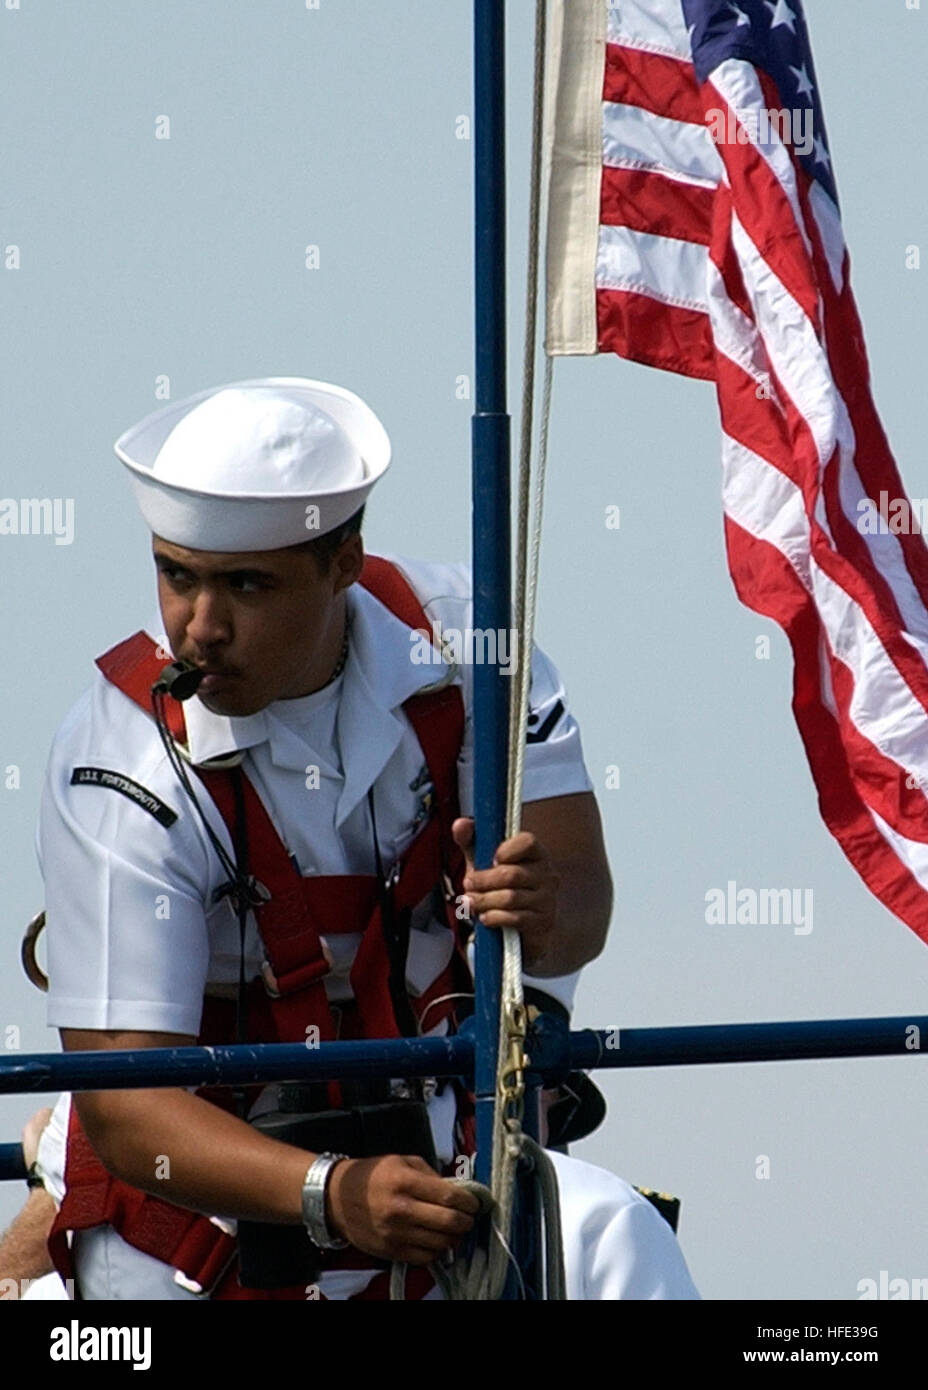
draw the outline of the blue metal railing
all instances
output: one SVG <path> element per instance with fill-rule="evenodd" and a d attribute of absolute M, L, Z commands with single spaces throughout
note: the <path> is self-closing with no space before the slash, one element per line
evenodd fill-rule
<path fill-rule="evenodd" d="M 472 1032 L 464 1031 L 453 1037 L 324 1043 L 312 1050 L 301 1044 L 273 1044 L 36 1054 L 0 1058 L 0 1094 L 35 1093 L 144 1087 L 251 1084 L 280 1080 L 323 1080 L 378 1076 L 473 1076 L 475 1048 Z M 573 1069 L 625 1068 L 719 1064 L 873 1056 L 921 1056 L 921 1037 L 928 1039 L 928 1016 L 914 1016 L 638 1029 L 583 1030 L 570 1033 L 550 1021 L 534 1031 L 529 1047 L 536 1081 L 555 1080 Z M 0 1143 L 0 1180 L 23 1176 L 20 1145 Z"/>

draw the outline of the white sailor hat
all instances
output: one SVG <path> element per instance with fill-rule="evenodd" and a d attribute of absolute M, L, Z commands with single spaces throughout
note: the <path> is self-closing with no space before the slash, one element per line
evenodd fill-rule
<path fill-rule="evenodd" d="M 371 489 L 390 464 L 390 441 L 381 421 L 359 397 L 338 386 L 306 379 L 277 377 L 237 382 L 205 391 L 154 412 L 119 437 L 114 451 L 128 469 L 138 505 L 149 528 L 165 541 L 191 549 L 231 552 L 270 550 L 296 545 L 338 528 L 363 505 Z"/>

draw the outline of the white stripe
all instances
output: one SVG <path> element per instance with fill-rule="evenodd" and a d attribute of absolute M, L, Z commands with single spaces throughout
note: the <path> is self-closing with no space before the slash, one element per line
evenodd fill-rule
<path fill-rule="evenodd" d="M 810 428 L 822 468 L 829 461 L 839 438 L 853 450 L 853 437 L 847 413 L 834 385 L 827 356 L 804 309 L 781 282 L 764 257 L 760 255 L 734 211 L 731 220 L 732 240 L 743 272 L 745 287 L 751 302 L 755 320 L 776 373 Z"/>
<path fill-rule="evenodd" d="M 708 251 L 704 245 L 637 232 L 623 226 L 602 226 L 600 230 L 599 251 L 596 275 L 596 288 L 631 291 L 647 294 L 664 303 L 708 313 L 706 286 Z"/>
<path fill-rule="evenodd" d="M 605 166 L 621 168 L 644 168 L 662 172 L 699 186 L 716 189 L 722 173 L 722 165 L 717 149 L 704 125 L 679 121 L 656 115 L 637 106 L 603 101 L 602 153 Z"/>
<path fill-rule="evenodd" d="M 738 367 L 753 378 L 758 386 L 764 386 L 770 394 L 770 398 L 785 416 L 785 409 L 779 399 L 771 375 L 769 357 L 755 325 L 728 295 L 724 280 L 713 260 L 709 258 L 707 262 L 707 286 L 713 337 L 716 347 Z"/>
<path fill-rule="evenodd" d="M 669 3 L 665 0 L 607 0 L 608 18 L 608 42 L 615 44 L 623 44 L 643 50 L 692 60 L 692 52 L 681 4 L 676 0 Z M 568 0 L 572 4 L 581 4 L 584 0 Z"/>
<path fill-rule="evenodd" d="M 605 53 L 605 0 L 551 0 L 545 78 L 545 169 L 547 177 L 547 242 L 546 351 L 551 355 L 596 353 L 598 344 L 595 279 L 602 178 L 602 99 Z"/>

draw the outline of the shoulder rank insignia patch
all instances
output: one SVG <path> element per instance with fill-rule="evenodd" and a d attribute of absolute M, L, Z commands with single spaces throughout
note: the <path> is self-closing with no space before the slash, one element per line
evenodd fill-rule
<path fill-rule="evenodd" d="M 529 712 L 528 723 L 529 727 L 526 738 L 528 744 L 546 741 L 551 732 L 564 712 L 564 704 L 559 698 L 540 727 L 532 728 L 538 721 L 538 714 L 533 711 Z"/>
<path fill-rule="evenodd" d="M 145 787 L 124 775 L 111 770 L 95 767 L 75 767 L 72 771 L 70 785 L 92 785 L 111 789 L 127 797 L 151 815 L 163 826 L 170 827 L 177 819 L 177 814 Z"/>

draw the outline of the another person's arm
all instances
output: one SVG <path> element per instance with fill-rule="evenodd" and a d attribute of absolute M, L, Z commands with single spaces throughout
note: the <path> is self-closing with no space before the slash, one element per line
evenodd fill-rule
<path fill-rule="evenodd" d="M 15 1280 L 20 1287 L 51 1272 L 53 1267 L 47 1246 L 48 1235 L 56 1214 L 56 1205 L 49 1193 L 42 1186 L 31 1189 L 25 1204 L 0 1239 L 0 1297 L 5 1297 L 4 1289 L 8 1287 L 7 1280 Z"/>
<path fill-rule="evenodd" d="M 9 1280 L 16 1281 L 20 1298 L 24 1284 L 50 1273 L 53 1267 L 47 1246 L 47 1238 L 56 1213 L 56 1204 L 43 1185 L 30 1188 L 28 1199 L 7 1230 L 0 1238 L 0 1297 L 4 1297 Z M 51 1115 L 50 1108 L 44 1108 L 32 1116 L 24 1128 L 22 1139 L 24 1160 L 28 1169 L 35 1160 L 39 1138 Z"/>

